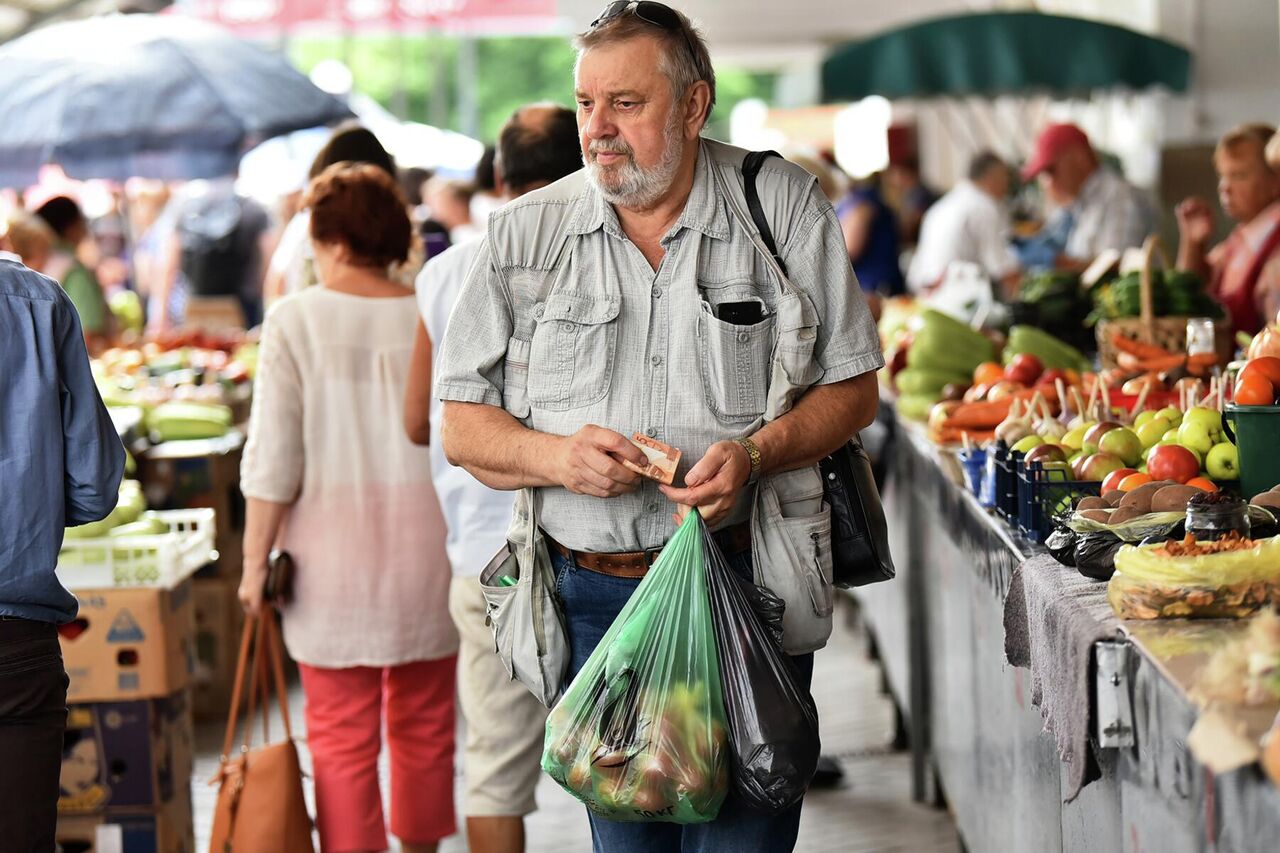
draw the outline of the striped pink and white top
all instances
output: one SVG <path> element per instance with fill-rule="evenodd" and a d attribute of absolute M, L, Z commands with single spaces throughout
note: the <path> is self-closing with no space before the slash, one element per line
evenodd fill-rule
<path fill-rule="evenodd" d="M 444 657 L 457 651 L 457 639 L 447 608 L 451 572 L 445 550 L 445 524 L 432 484 L 428 449 L 413 445 L 404 433 L 402 411 L 416 321 L 414 297 L 371 299 L 317 287 L 283 298 L 272 309 L 264 326 L 249 434 L 242 465 L 241 486 L 244 496 L 291 504 L 280 543 L 297 562 L 294 601 L 284 612 L 284 641 L 296 661 L 319 667 L 385 666 Z"/>

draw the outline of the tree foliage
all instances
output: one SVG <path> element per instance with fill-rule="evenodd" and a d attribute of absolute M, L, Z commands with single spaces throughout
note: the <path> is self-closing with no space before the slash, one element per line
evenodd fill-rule
<path fill-rule="evenodd" d="M 462 105 L 458 81 L 460 42 L 456 37 L 432 35 L 371 35 L 354 37 L 311 37 L 294 39 L 289 45 L 290 58 L 306 73 L 324 59 L 340 59 L 351 69 L 357 88 L 405 120 L 419 121 L 465 132 L 470 130 Z M 491 142 L 515 108 L 534 101 L 552 101 L 572 106 L 574 51 L 567 38 L 557 37 L 489 37 L 476 39 L 473 90 L 476 108 L 476 131 L 480 139 Z M 727 140 L 729 115 L 734 105 L 744 98 L 770 98 L 776 74 L 717 68 L 718 103 L 707 133 Z"/>

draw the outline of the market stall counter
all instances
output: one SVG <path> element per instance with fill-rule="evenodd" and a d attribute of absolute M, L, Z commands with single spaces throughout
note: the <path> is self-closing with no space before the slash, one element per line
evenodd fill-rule
<path fill-rule="evenodd" d="M 1243 626 L 1230 620 L 1135 622 L 1117 620 L 1107 601 L 1106 587 L 1054 562 L 1041 547 L 1018 537 L 1006 523 L 987 511 L 966 488 L 956 457 L 929 441 L 922 427 L 897 417 L 885 501 L 898 579 L 856 591 L 889 688 L 902 714 L 913 756 L 914 790 L 919 800 L 946 796 L 968 849 L 975 851 L 1139 851 L 1254 851 L 1273 849 L 1280 832 L 1280 793 L 1253 764 L 1227 754 L 1259 739 L 1276 713 L 1276 704 L 1246 711 L 1231 707 L 1204 716 L 1217 724 L 1192 732 L 1202 715 L 1192 695 L 1210 652 Z"/>

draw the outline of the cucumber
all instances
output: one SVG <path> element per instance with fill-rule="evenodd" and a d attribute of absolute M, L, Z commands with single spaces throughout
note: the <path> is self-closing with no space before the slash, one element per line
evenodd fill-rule
<path fill-rule="evenodd" d="M 899 392 L 903 394 L 937 395 L 947 384 L 969 384 L 970 374 L 950 370 L 944 371 L 913 367 L 908 367 L 897 375 L 895 384 Z"/>

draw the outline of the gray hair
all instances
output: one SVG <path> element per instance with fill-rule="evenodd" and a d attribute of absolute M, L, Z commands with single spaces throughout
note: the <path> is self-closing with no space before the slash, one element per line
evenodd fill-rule
<path fill-rule="evenodd" d="M 684 13 L 673 9 L 681 24 L 680 30 L 668 30 L 639 18 L 630 10 L 606 21 L 576 36 L 573 43 L 578 53 L 578 61 L 588 49 L 603 45 L 619 43 L 644 36 L 656 38 L 662 48 L 660 69 L 669 81 L 674 100 L 678 102 L 693 84 L 702 81 L 708 85 L 710 98 L 703 120 L 704 124 L 709 118 L 716 101 L 716 84 L 714 71 L 705 39 Z"/>

